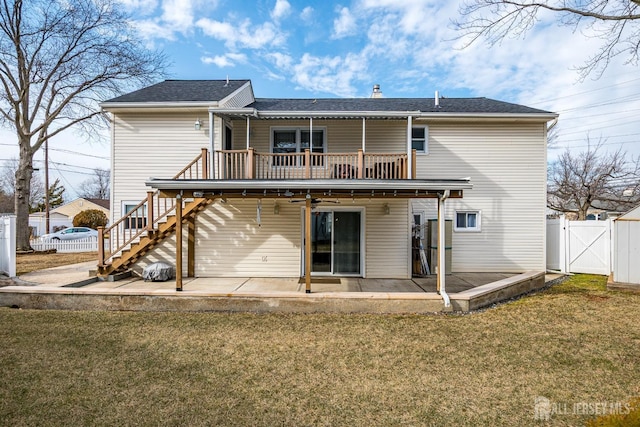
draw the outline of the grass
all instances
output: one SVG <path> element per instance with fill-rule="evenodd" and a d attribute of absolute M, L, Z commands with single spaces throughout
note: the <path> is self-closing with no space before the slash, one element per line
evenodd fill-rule
<path fill-rule="evenodd" d="M 34 252 L 36 253 L 18 254 L 16 260 L 16 273 L 18 276 L 36 270 L 89 261 L 97 261 L 98 257 L 97 252 L 71 253 L 42 253 Z"/>
<path fill-rule="evenodd" d="M 624 403 L 640 395 L 640 295 L 606 291 L 604 277 L 579 275 L 546 291 L 471 315 L 301 315 L 279 314 L 84 312 L 0 309 L 0 343 L 0 425 L 328 425 L 470 425 L 582 425 L 596 416 L 571 413 L 574 404 L 598 402 Z M 555 413 L 547 423 L 534 419 L 534 399 L 542 395 L 568 413 Z"/>

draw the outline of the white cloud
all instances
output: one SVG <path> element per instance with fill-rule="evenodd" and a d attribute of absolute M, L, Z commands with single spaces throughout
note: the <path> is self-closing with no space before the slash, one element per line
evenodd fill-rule
<path fill-rule="evenodd" d="M 164 0 L 162 7 L 163 11 L 161 19 L 163 23 L 176 31 L 185 32 L 192 26 L 194 17 L 193 12 L 194 7 L 192 0 Z"/>
<path fill-rule="evenodd" d="M 217 7 L 218 0 L 122 0 L 124 7 L 136 12 L 138 16 L 152 16 L 154 17 L 134 21 L 132 24 L 139 28 L 143 37 L 150 40 L 158 39 L 175 40 L 177 33 L 185 34 L 189 34 L 192 30 L 194 23 L 194 17 L 198 9 L 205 7 L 210 11 Z M 161 10 L 159 15 L 157 9 L 159 6 Z"/>
<path fill-rule="evenodd" d="M 304 8 L 300 14 L 300 18 L 307 24 L 311 23 L 314 15 L 314 11 L 313 7 L 309 6 L 308 6 Z"/>
<path fill-rule="evenodd" d="M 293 62 L 293 58 L 289 55 L 279 52 L 268 53 L 268 54 L 264 56 L 278 68 L 282 70 L 286 70 L 291 69 Z"/>
<path fill-rule="evenodd" d="M 276 3 L 273 10 L 272 9 L 271 15 L 272 19 L 276 20 L 276 21 L 286 17 L 290 14 L 291 10 L 291 6 L 287 0 L 276 0 Z"/>
<path fill-rule="evenodd" d="M 206 18 L 202 18 L 196 22 L 196 26 L 201 29 L 205 35 L 224 41 L 226 46 L 231 49 L 240 48 L 244 48 L 259 49 L 268 46 L 278 46 L 283 44 L 285 37 L 274 24 L 267 22 L 257 26 L 253 25 L 249 19 L 245 19 L 239 25 L 235 26 L 228 22 L 217 21 Z"/>
<path fill-rule="evenodd" d="M 139 21 L 134 21 L 133 24 L 138 31 L 142 39 L 151 40 L 155 39 L 159 39 L 174 40 L 175 36 L 173 29 L 159 24 L 154 20 L 141 20 Z"/>
<path fill-rule="evenodd" d="M 339 15 L 334 21 L 332 37 L 336 39 L 346 37 L 355 34 L 357 30 L 356 21 L 355 17 L 351 13 L 348 7 L 342 7 L 339 11 Z"/>
<path fill-rule="evenodd" d="M 234 67 L 238 63 L 247 63 L 247 57 L 245 54 L 233 53 L 227 53 L 223 55 L 218 55 L 211 57 L 202 57 L 201 60 L 204 64 L 214 64 L 221 68 L 228 67 Z"/>
<path fill-rule="evenodd" d="M 366 67 L 365 62 L 361 56 L 354 54 L 349 54 L 343 58 L 338 56 L 332 57 L 327 56 L 323 57 L 314 56 L 306 52 L 302 57 L 300 62 L 294 66 L 294 72 L 293 81 L 301 88 L 314 92 L 322 92 L 334 94 L 343 97 L 353 97 L 357 92 L 353 85 L 354 81 L 359 80 L 365 77 L 365 71 Z"/>

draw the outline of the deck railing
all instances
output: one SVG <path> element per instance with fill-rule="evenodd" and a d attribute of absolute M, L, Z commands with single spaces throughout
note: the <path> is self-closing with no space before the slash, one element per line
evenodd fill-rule
<path fill-rule="evenodd" d="M 147 192 L 147 197 L 107 228 L 98 227 L 98 266 L 105 266 L 108 261 L 133 242 L 138 239 L 146 232 L 152 232 L 157 229 L 158 223 L 164 220 L 175 208 L 175 198 L 161 198 L 157 190 Z M 208 156 L 208 150 L 204 147 L 199 155 L 172 179 L 209 179 Z M 108 238 L 108 244 L 104 243 Z"/>
<path fill-rule="evenodd" d="M 257 153 L 251 147 L 247 150 L 222 150 L 216 152 L 214 157 L 215 179 L 306 179 L 310 178 L 323 179 L 408 179 L 409 171 L 407 154 L 401 153 L 366 153 L 360 150 L 356 153 L 314 153 L 307 150 L 303 153 Z M 415 178 L 415 150 L 413 150 L 411 160 L 413 164 L 411 179 Z"/>

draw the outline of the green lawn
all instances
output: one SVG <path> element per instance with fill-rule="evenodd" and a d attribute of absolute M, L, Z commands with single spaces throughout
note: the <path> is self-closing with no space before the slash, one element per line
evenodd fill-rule
<path fill-rule="evenodd" d="M 297 425 L 409 425 L 549 425 L 534 419 L 534 399 L 543 395 L 566 413 L 552 415 L 550 425 L 581 425 L 594 416 L 573 414 L 574 404 L 602 402 L 623 404 L 640 395 L 640 295 L 605 291 L 605 278 L 597 276 L 578 276 L 541 293 L 477 313 L 462 315 L 315 315 L 37 311 L 0 308 L 0 425 Z"/>

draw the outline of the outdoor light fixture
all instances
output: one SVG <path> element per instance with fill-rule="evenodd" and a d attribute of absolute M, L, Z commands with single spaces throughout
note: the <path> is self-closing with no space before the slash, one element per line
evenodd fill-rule
<path fill-rule="evenodd" d="M 390 213 L 390 208 L 388 204 L 389 203 L 385 203 L 383 207 L 384 209 L 384 213 L 385 215 L 389 215 Z"/>
<path fill-rule="evenodd" d="M 198 131 L 200 130 L 202 126 L 202 122 L 197 118 L 194 124 L 194 128 L 197 132 Z"/>
<path fill-rule="evenodd" d="M 278 203 L 276 202 L 274 205 L 273 212 L 275 215 L 279 215 L 280 211 L 280 207 Z"/>

